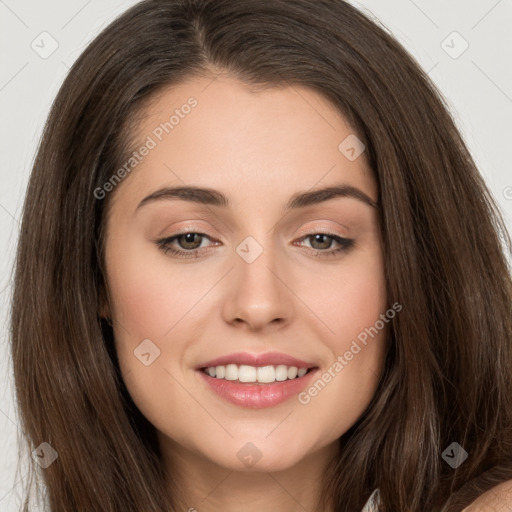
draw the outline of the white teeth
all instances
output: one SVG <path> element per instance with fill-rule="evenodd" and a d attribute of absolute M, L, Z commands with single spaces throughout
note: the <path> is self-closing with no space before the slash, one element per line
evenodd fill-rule
<path fill-rule="evenodd" d="M 257 369 L 254 367 L 245 365 L 241 365 L 238 369 L 238 380 L 241 382 L 255 382 L 257 379 Z"/>
<path fill-rule="evenodd" d="M 238 380 L 238 369 L 237 365 L 233 364 L 228 364 L 225 368 L 225 377 L 223 377 L 227 380 Z"/>
<path fill-rule="evenodd" d="M 273 366 L 266 366 L 264 367 L 258 367 L 257 370 L 257 382 L 264 383 L 271 383 L 275 381 L 275 370 Z"/>
<path fill-rule="evenodd" d="M 287 379 L 287 367 L 284 365 L 278 365 L 275 369 L 275 377 L 277 381 L 283 381 Z"/>
<path fill-rule="evenodd" d="M 290 367 L 289 369 L 288 367 L 287 375 L 288 379 L 293 379 L 297 377 L 298 371 L 297 367 Z"/>
<path fill-rule="evenodd" d="M 224 366 L 217 366 L 215 369 L 215 375 L 213 375 L 214 377 L 216 376 L 219 378 L 224 378 L 225 376 L 226 370 Z"/>
<path fill-rule="evenodd" d="M 275 381 L 279 382 L 302 377 L 308 372 L 307 368 L 298 368 L 294 366 L 279 365 L 273 366 L 256 367 L 245 365 L 228 364 L 224 366 L 222 365 L 203 369 L 209 376 L 232 381 L 239 380 L 240 382 L 249 383 L 255 382 L 262 383 L 271 383 Z"/>

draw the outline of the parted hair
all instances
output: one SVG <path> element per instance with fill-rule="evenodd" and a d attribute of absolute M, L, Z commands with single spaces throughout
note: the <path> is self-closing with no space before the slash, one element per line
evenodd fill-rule
<path fill-rule="evenodd" d="M 374 489 L 380 489 L 381 512 L 458 512 L 486 490 L 512 477 L 512 285 L 506 253 L 512 247 L 503 220 L 452 118 L 449 106 L 427 75 L 381 23 L 342 0 L 145 0 L 135 5 L 107 26 L 89 45 L 72 66 L 53 103 L 36 156 L 25 197 L 14 275 L 10 336 L 19 418 L 27 453 L 46 441 L 59 453 L 57 461 L 41 472 L 31 458 L 30 480 L 42 478 L 51 512 L 177 512 L 180 492 L 166 481 L 154 429 L 135 407 L 121 378 L 111 328 L 98 313 L 106 288 L 103 255 L 105 224 L 114 191 L 101 201 L 94 194 L 127 159 L 140 112 L 160 91 L 194 77 L 227 73 L 257 90 L 294 84 L 309 87 L 330 101 L 361 139 L 379 190 L 379 217 L 389 303 L 398 302 L 404 307 L 390 325 L 385 367 L 373 399 L 359 420 L 340 439 L 340 452 L 324 472 L 324 491 L 317 511 L 359 512 Z M 442 459 L 442 452 L 454 441 L 467 451 L 468 459 L 454 469 Z M 27 490 L 23 511 L 30 508 Z"/>

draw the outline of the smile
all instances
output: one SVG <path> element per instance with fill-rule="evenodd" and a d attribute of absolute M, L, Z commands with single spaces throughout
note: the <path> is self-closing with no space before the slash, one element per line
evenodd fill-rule
<path fill-rule="evenodd" d="M 307 369 L 294 367 L 278 366 L 255 367 L 240 365 L 229 365 L 197 369 L 197 375 L 214 395 L 229 403 L 243 408 L 256 409 L 275 407 L 291 399 L 308 387 L 319 370 L 317 367 Z M 224 377 L 210 376 L 210 371 L 216 375 L 218 368 L 220 376 L 224 371 Z M 259 372 L 263 380 L 268 380 L 268 382 L 257 382 Z M 256 379 L 243 382 L 240 378 Z M 296 377 L 288 378 L 288 371 L 292 376 L 296 373 Z M 278 379 L 284 377 L 286 370 L 286 377 L 283 381 Z M 226 377 L 237 377 L 231 380 Z"/>
<path fill-rule="evenodd" d="M 279 365 L 275 366 L 271 365 L 260 367 L 245 365 L 228 364 L 226 365 L 221 365 L 204 368 L 203 371 L 212 377 L 229 381 L 237 381 L 240 383 L 257 383 L 268 384 L 276 381 L 281 382 L 302 377 L 308 372 L 308 368 L 298 368 L 294 366 Z"/>

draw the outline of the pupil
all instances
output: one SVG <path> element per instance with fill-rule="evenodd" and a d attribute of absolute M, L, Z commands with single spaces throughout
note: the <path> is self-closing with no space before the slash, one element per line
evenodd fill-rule
<path fill-rule="evenodd" d="M 328 236 L 324 234 L 318 234 L 316 235 L 315 236 L 315 240 L 320 242 L 321 246 L 322 244 L 322 237 L 324 237 L 328 238 Z M 324 241 L 324 246 L 327 243 L 327 247 L 321 247 L 323 248 L 327 248 L 330 244 L 330 242 L 325 242 Z"/>
<path fill-rule="evenodd" d="M 183 237 L 185 241 L 185 247 L 187 244 L 191 244 L 194 245 L 194 238 L 195 238 L 197 234 L 195 233 L 188 233 L 184 235 L 183 236 Z"/>

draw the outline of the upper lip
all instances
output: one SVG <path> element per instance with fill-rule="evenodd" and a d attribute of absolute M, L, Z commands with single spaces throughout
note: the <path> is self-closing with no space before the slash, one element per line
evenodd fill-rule
<path fill-rule="evenodd" d="M 207 361 L 197 366 L 196 369 L 200 369 L 217 366 L 224 366 L 228 364 L 245 365 L 257 367 L 276 365 L 294 366 L 300 368 L 312 368 L 316 366 L 315 363 L 308 362 L 297 359 L 284 353 L 276 352 L 269 352 L 261 354 L 253 354 L 246 352 L 237 352 Z"/>

